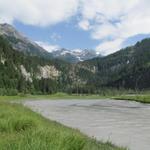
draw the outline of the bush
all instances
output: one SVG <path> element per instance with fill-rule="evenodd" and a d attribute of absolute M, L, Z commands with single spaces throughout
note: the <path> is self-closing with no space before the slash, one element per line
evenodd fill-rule
<path fill-rule="evenodd" d="M 7 96 L 5 95 L 10 96 L 16 96 L 18 93 L 19 92 L 15 89 L 10 89 L 0 88 L 0 95 L 3 96 Z"/>

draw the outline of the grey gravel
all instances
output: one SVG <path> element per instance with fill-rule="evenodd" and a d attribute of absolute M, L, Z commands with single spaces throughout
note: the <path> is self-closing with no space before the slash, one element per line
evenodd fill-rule
<path fill-rule="evenodd" d="M 106 141 L 110 141 L 118 145 L 127 147 L 131 150 L 150 150 L 150 104 L 143 104 L 135 102 L 114 100 L 39 100 L 33 101 L 29 100 L 24 102 L 24 105 L 41 114 L 45 117 L 59 122 L 67 126 L 79 129 L 82 132 L 89 136 L 94 137 L 99 140 Z"/>

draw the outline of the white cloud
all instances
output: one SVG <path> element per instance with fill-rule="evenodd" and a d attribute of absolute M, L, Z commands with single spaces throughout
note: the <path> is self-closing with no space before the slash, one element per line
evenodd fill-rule
<path fill-rule="evenodd" d="M 100 0 L 102 1 L 96 0 L 82 0 L 83 4 L 81 12 L 82 14 L 82 20 L 86 20 L 94 23 L 88 28 L 91 33 L 91 37 L 94 39 L 100 40 L 102 42 L 96 48 L 97 51 L 101 53 L 106 55 L 107 54 L 113 53 L 113 52 L 122 48 L 122 42 L 128 38 L 139 34 L 145 34 L 150 33 L 150 1 L 148 0 Z"/>
<path fill-rule="evenodd" d="M 78 23 L 78 24 L 81 29 L 85 30 L 89 30 L 90 28 L 90 26 L 89 21 L 85 20 L 83 20 Z"/>
<path fill-rule="evenodd" d="M 61 35 L 57 34 L 58 33 L 53 33 L 50 37 L 52 40 L 56 42 L 57 41 L 61 39 L 62 38 Z"/>
<path fill-rule="evenodd" d="M 150 0 L 12 0 L 0 0 L 0 22 L 12 23 L 17 20 L 25 24 L 28 24 L 36 26 L 47 26 L 59 23 L 68 20 L 69 18 L 78 14 L 80 19 L 77 24 L 82 29 L 86 31 L 90 31 L 91 35 L 91 38 L 99 40 L 101 44 L 97 47 L 104 49 L 100 51 L 106 54 L 114 52 L 114 48 L 118 49 L 122 47 L 122 44 L 117 44 L 119 40 L 123 41 L 132 36 L 139 34 L 146 34 L 150 33 Z M 102 51 L 105 49 L 106 52 Z"/>
<path fill-rule="evenodd" d="M 65 20 L 69 18 L 74 15 L 77 11 L 79 3 L 78 0 L 12 0 L 0 0 L 0 15 L 1 13 L 0 19 L 1 17 L 0 21 L 7 22 L 9 23 L 15 21 L 13 20 L 17 20 L 23 23 L 33 25 L 41 26 L 45 26 L 55 24 Z"/>
<path fill-rule="evenodd" d="M 118 33 L 117 34 L 117 29 L 113 24 L 106 22 L 104 23 L 106 24 L 99 25 L 95 25 L 95 26 L 92 30 L 92 38 L 95 39 L 107 39 L 109 36 L 109 39 L 117 37 Z"/>
<path fill-rule="evenodd" d="M 120 16 L 125 14 L 131 10 L 131 9 L 135 7 L 135 5 L 141 1 L 141 0 L 110 0 L 82 0 L 83 4 L 82 9 L 82 14 L 84 18 L 91 19 L 96 18 L 98 14 L 99 15 L 103 16 L 107 19 L 114 19 L 120 17 Z"/>
<path fill-rule="evenodd" d="M 107 55 L 111 53 L 113 53 L 121 49 L 122 47 L 122 45 L 121 45 L 123 41 L 122 39 L 115 39 L 117 40 L 110 41 L 106 41 L 100 44 L 96 47 L 96 50 L 97 54 Z"/>
<path fill-rule="evenodd" d="M 55 51 L 59 49 L 61 48 L 57 45 L 52 45 L 46 42 L 38 41 L 36 41 L 36 43 L 47 51 L 50 52 Z"/>

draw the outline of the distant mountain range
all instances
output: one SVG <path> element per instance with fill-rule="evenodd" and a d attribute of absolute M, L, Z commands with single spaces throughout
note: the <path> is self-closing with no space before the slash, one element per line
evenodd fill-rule
<path fill-rule="evenodd" d="M 145 39 L 139 42 L 133 46 L 125 48 L 113 54 L 103 57 L 99 57 L 91 50 L 71 50 L 61 49 L 52 53 L 49 53 L 39 46 L 33 42 L 29 40 L 23 36 L 11 26 L 7 24 L 2 24 L 4 25 L 0 25 L 0 94 L 8 94 L 8 91 L 16 90 L 18 92 L 33 93 L 44 94 L 57 92 L 80 93 L 97 93 L 101 92 L 103 88 L 119 88 L 132 89 L 137 90 L 150 89 L 150 39 Z"/>
<path fill-rule="evenodd" d="M 101 57 L 99 54 L 98 56 L 94 50 L 83 49 L 85 50 L 79 49 L 70 50 L 64 49 L 59 49 L 61 50 L 54 51 L 51 53 L 54 58 L 56 58 L 67 61 L 67 62 L 76 63 L 82 61 L 91 59 L 95 57 Z"/>
<path fill-rule="evenodd" d="M 22 52 L 26 54 L 28 54 L 32 56 L 41 56 L 45 58 L 51 58 L 51 57 L 60 59 L 68 62 L 75 63 L 86 60 L 91 59 L 95 57 L 99 57 L 94 50 L 90 50 L 86 49 L 86 50 L 79 49 L 71 50 L 63 49 L 59 49 L 50 53 L 45 50 L 45 49 L 41 47 L 35 42 L 33 42 L 27 38 L 21 33 L 17 31 L 14 27 L 8 24 L 0 24 L 0 35 L 6 36 L 4 37 L 9 40 L 10 43 L 14 49 Z"/>

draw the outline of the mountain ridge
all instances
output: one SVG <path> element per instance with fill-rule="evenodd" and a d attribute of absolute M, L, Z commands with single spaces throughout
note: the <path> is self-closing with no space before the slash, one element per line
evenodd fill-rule
<path fill-rule="evenodd" d="M 146 38 L 148 39 L 143 39 L 142 41 L 138 42 L 133 46 L 122 49 L 119 51 L 115 53 L 109 55 L 102 58 L 96 58 L 89 60 L 86 61 L 80 64 L 84 65 L 95 66 L 96 70 L 96 74 L 95 78 L 98 80 L 94 83 L 99 85 L 97 86 L 110 86 L 120 88 L 118 87 L 131 88 L 138 89 L 138 88 L 142 89 L 143 88 L 150 88 L 150 79 L 147 77 L 150 76 L 150 38 Z"/>
<path fill-rule="evenodd" d="M 46 51 L 44 48 L 35 42 L 34 42 L 30 40 L 21 33 L 16 30 L 13 26 L 5 23 L 6 24 L 0 24 L 0 35 L 6 36 L 4 37 L 9 41 L 13 48 L 14 49 L 18 51 L 21 51 L 26 54 L 33 56 L 38 56 L 43 57 L 49 59 L 55 58 L 63 60 L 68 62 L 75 63 L 86 60 L 96 57 L 100 57 L 99 54 L 98 56 L 94 50 L 84 50 L 80 49 L 70 50 L 63 48 L 61 48 L 55 51 L 51 52 Z"/>
<path fill-rule="evenodd" d="M 133 46 L 122 49 L 115 53 L 104 57 L 96 58 L 76 63 L 69 63 L 65 61 L 58 59 L 47 59 L 43 57 L 36 56 L 24 54 L 22 51 L 16 51 L 12 46 L 9 38 L 6 38 L 3 34 L 0 37 L 0 93 L 8 93 L 3 91 L 8 91 L 14 89 L 19 92 L 32 93 L 48 94 L 56 92 L 81 93 L 99 93 L 103 88 L 132 89 L 136 90 L 149 89 L 150 87 L 150 39 L 148 38 L 143 40 L 139 42 Z M 80 52 L 78 49 L 76 52 Z"/>
<path fill-rule="evenodd" d="M 16 30 L 13 26 L 5 23 L 6 24 L 0 24 L 0 35 L 3 35 L 7 40 L 8 38 L 8 40 L 13 48 L 14 49 L 18 51 L 20 51 L 26 54 L 29 54 L 33 56 L 42 56 L 46 58 L 51 58 L 50 52 L 49 54 L 45 49 L 44 49 L 34 42 L 33 42 L 26 37 L 21 33 Z"/>
<path fill-rule="evenodd" d="M 95 51 L 94 50 L 86 49 L 75 49 L 71 50 L 65 49 L 64 48 L 56 51 L 54 51 L 51 53 L 54 58 L 62 59 L 63 60 L 73 63 L 77 63 L 83 61 L 91 59 L 95 57 L 102 57 L 101 55 L 97 55 Z"/>

